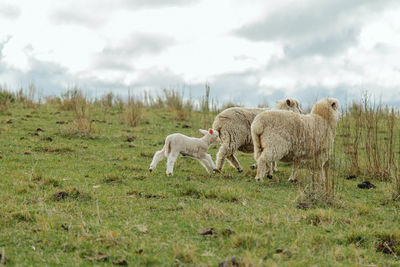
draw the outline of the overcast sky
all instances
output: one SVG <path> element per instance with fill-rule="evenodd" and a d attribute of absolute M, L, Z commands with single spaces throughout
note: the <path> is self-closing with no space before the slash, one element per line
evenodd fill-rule
<path fill-rule="evenodd" d="M 99 96 L 109 91 L 126 95 L 129 88 L 133 94 L 140 94 L 145 90 L 156 92 L 165 87 L 183 89 L 186 96 L 197 98 L 204 93 L 204 83 L 210 83 L 212 95 L 221 103 L 231 101 L 250 106 L 265 102 L 272 104 L 283 97 L 294 97 L 307 104 L 319 98 L 329 96 L 338 98 L 342 103 L 360 99 L 363 92 L 367 91 L 376 100 L 382 99 L 383 103 L 400 106 L 400 0 L 308 0 L 304 1 L 286 0 L 273 1 L 257 0 L 244 1 L 240 0 L 67 0 L 60 1 L 44 0 L 0 0 L 0 83 L 13 90 L 33 82 L 43 95 L 63 93 L 69 87 L 76 85 L 82 88 L 91 96 Z"/>

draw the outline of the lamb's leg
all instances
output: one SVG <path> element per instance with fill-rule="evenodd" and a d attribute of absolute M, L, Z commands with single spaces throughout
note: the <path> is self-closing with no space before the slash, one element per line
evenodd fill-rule
<path fill-rule="evenodd" d="M 217 154 L 216 167 L 217 170 L 220 171 L 221 171 L 224 165 L 225 161 L 226 158 L 232 154 L 231 149 L 229 149 L 228 145 L 224 144 L 222 144 Z"/>
<path fill-rule="evenodd" d="M 295 182 L 296 180 L 296 174 L 298 169 L 300 165 L 300 160 L 298 159 L 294 159 L 293 164 L 292 171 L 290 176 L 288 180 L 290 182 Z"/>
<path fill-rule="evenodd" d="M 205 158 L 211 167 L 213 171 L 218 171 L 216 168 L 216 167 L 212 159 L 212 156 L 211 155 L 206 153 L 205 156 Z"/>
<path fill-rule="evenodd" d="M 179 154 L 180 153 L 175 152 L 171 152 L 168 156 L 167 161 L 167 167 L 166 174 L 169 176 L 173 174 L 173 168 L 176 160 Z"/>
<path fill-rule="evenodd" d="M 164 149 L 162 150 L 160 150 L 156 152 L 155 153 L 153 157 L 152 161 L 149 168 L 149 171 L 152 172 L 156 167 L 159 162 L 164 159 L 165 155 Z"/>
<path fill-rule="evenodd" d="M 243 171 L 242 167 L 241 167 L 239 162 L 236 157 L 233 154 L 227 157 L 228 160 L 231 164 L 233 166 L 237 169 L 238 172 L 243 172 Z"/>
<path fill-rule="evenodd" d="M 198 158 L 198 159 L 196 158 L 200 163 L 207 171 L 209 173 L 211 173 L 213 170 L 212 166 L 210 166 L 208 161 L 204 158 Z"/>

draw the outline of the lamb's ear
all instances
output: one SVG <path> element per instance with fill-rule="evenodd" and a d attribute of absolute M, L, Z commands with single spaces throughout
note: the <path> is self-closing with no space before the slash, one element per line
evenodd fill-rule
<path fill-rule="evenodd" d="M 289 100 L 291 99 L 286 99 L 286 103 L 289 107 L 293 106 L 293 101 Z"/>
<path fill-rule="evenodd" d="M 208 131 L 203 129 L 199 129 L 199 130 L 203 135 L 207 135 L 208 133 Z"/>

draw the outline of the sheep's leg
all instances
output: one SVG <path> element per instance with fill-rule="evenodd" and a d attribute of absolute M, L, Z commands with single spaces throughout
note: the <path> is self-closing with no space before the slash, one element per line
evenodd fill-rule
<path fill-rule="evenodd" d="M 267 155 L 266 151 L 262 151 L 264 152 L 258 157 L 257 162 L 257 173 L 255 179 L 259 182 L 263 182 L 263 178 L 265 174 L 267 167 L 269 164 L 267 160 Z"/>
<path fill-rule="evenodd" d="M 167 167 L 166 174 L 169 176 L 173 174 L 173 168 L 176 160 L 179 154 L 180 153 L 175 152 L 171 152 L 168 156 L 167 161 Z"/>
<path fill-rule="evenodd" d="M 273 172 L 277 172 L 278 171 L 277 166 L 277 161 L 275 161 L 272 163 L 273 167 L 272 165 Z"/>
<path fill-rule="evenodd" d="M 222 144 L 217 154 L 216 167 L 217 170 L 220 171 L 221 171 L 224 165 L 225 161 L 225 159 L 233 153 L 229 147 L 225 144 Z"/>
<path fill-rule="evenodd" d="M 149 171 L 152 172 L 156 167 L 159 162 L 164 159 L 165 155 L 164 150 L 160 150 L 156 152 L 155 153 L 153 157 L 152 161 L 149 168 Z"/>
<path fill-rule="evenodd" d="M 227 157 L 227 158 L 229 162 L 230 162 L 232 166 L 236 168 L 238 172 L 243 172 L 243 170 L 239 162 L 236 157 L 233 154 Z"/>
<path fill-rule="evenodd" d="M 329 172 L 328 174 L 329 168 L 329 162 L 328 160 L 326 161 L 322 164 L 321 175 L 324 176 L 325 186 L 326 192 L 329 192 L 330 191 L 329 180 Z"/>
<path fill-rule="evenodd" d="M 300 165 L 300 160 L 296 159 L 294 159 L 293 164 L 292 171 L 290 176 L 288 180 L 290 182 L 295 182 L 296 180 L 296 174 L 298 169 Z"/>

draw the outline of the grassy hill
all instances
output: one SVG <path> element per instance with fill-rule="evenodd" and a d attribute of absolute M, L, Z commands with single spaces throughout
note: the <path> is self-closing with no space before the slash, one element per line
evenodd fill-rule
<path fill-rule="evenodd" d="M 335 181 L 333 201 L 324 204 L 324 198 L 303 207 L 310 185 L 310 172 L 305 164 L 300 171 L 297 185 L 286 182 L 291 170 L 290 164 L 278 163 L 279 171 L 273 179 L 260 184 L 254 181 L 255 172 L 248 167 L 253 163 L 253 155 L 238 153 L 238 158 L 246 171 L 239 173 L 227 163 L 222 174 L 207 174 L 198 162 L 192 159 L 178 158 L 172 178 L 165 175 L 165 161 L 151 174 L 147 171 L 154 152 L 162 148 L 165 135 L 178 132 L 192 136 L 200 136 L 199 128 L 210 128 L 215 113 L 194 111 L 183 103 L 180 107 L 156 105 L 145 107 L 134 101 L 129 104 L 90 103 L 85 100 L 70 103 L 71 97 L 62 99 L 50 99 L 44 104 L 31 103 L 25 99 L 5 100 L 0 116 L 0 261 L 9 265 L 110 265 L 216 265 L 233 257 L 242 265 L 289 266 L 400 265 L 400 201 L 393 200 L 398 192 L 399 134 L 399 118 L 389 110 L 362 110 L 362 104 L 349 109 L 340 121 L 331 162 L 331 179 Z M 363 190 L 356 185 L 364 180 L 370 180 L 377 189 Z M 210 150 L 214 160 L 219 147 L 215 145 Z M 350 175 L 356 175 L 355 179 L 344 179 Z"/>

